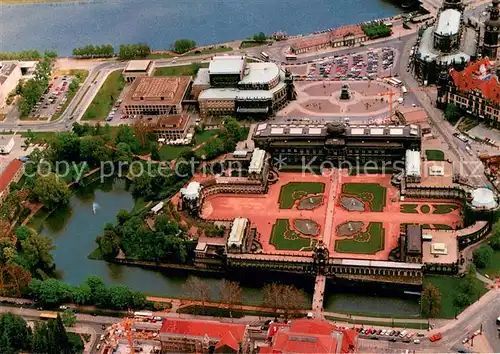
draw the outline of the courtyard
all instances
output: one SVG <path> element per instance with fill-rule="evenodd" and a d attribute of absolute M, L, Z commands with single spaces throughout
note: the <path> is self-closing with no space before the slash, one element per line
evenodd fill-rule
<path fill-rule="evenodd" d="M 331 256 L 339 258 L 387 260 L 390 252 L 397 246 L 400 233 L 407 224 L 419 224 L 425 228 L 454 229 L 461 225 L 460 206 L 453 201 L 443 200 L 410 200 L 400 201 L 398 189 L 391 185 L 390 175 L 364 175 L 350 176 L 346 173 L 329 173 L 322 176 L 282 172 L 277 183 L 269 186 L 269 191 L 266 195 L 256 194 L 247 195 L 231 194 L 220 194 L 207 197 L 202 208 L 202 217 L 208 220 L 230 220 L 237 217 L 247 217 L 259 233 L 259 240 L 265 253 L 284 254 L 309 254 L 320 240 L 328 246 Z"/>

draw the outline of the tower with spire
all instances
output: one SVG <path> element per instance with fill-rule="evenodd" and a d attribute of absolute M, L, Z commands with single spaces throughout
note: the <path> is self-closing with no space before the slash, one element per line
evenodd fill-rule
<path fill-rule="evenodd" d="M 490 13 L 489 19 L 485 21 L 484 34 L 483 47 L 483 51 L 482 55 L 489 58 L 491 60 L 496 60 L 497 58 L 498 50 L 500 46 L 499 44 L 500 26 L 500 0 L 492 0 L 492 6 L 489 11 Z"/>

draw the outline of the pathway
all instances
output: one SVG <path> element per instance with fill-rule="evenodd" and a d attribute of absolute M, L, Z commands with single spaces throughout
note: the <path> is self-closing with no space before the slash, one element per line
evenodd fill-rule
<path fill-rule="evenodd" d="M 327 200 L 327 207 L 326 216 L 323 235 L 323 244 L 328 247 L 329 247 L 332 234 L 333 219 L 335 214 L 336 198 L 338 185 L 340 184 L 338 180 L 339 174 L 338 170 L 333 169 L 329 171 L 331 172 L 330 182 L 330 186 L 328 195 Z"/>
<path fill-rule="evenodd" d="M 324 295 L 326 284 L 326 276 L 322 275 L 317 275 L 319 276 L 316 276 L 314 293 L 313 295 L 312 306 L 313 312 L 314 310 L 316 314 L 316 318 L 321 318 L 323 317 L 322 313 L 323 309 Z"/>

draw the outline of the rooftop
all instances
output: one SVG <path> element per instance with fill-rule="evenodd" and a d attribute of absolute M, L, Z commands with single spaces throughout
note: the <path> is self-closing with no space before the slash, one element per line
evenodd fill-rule
<path fill-rule="evenodd" d="M 4 83 L 7 79 L 14 71 L 18 65 L 18 63 L 16 62 L 0 62 L 0 85 Z"/>
<path fill-rule="evenodd" d="M 202 91 L 199 96 L 199 100 L 210 100 L 219 99 L 223 100 L 248 99 L 272 99 L 273 97 L 272 91 L 266 90 L 242 90 L 231 88 L 211 88 Z"/>
<path fill-rule="evenodd" d="M 20 160 L 16 159 L 12 159 L 2 171 L 0 175 L 0 192 L 4 191 L 9 185 L 11 182 L 16 173 L 23 167 L 23 163 Z"/>
<path fill-rule="evenodd" d="M 241 247 L 245 233 L 246 228 L 248 224 L 248 219 L 244 218 L 235 218 L 232 225 L 229 237 L 227 244 L 228 244 L 228 247 L 236 246 L 237 247 Z"/>
<path fill-rule="evenodd" d="M 461 17 L 461 13 L 454 9 L 447 9 L 440 14 L 438 20 L 437 26 L 435 32 L 435 33 L 439 35 L 446 36 L 453 35 L 458 33 L 460 29 Z"/>
<path fill-rule="evenodd" d="M 407 225 L 406 230 L 406 252 L 409 254 L 422 254 L 422 229 L 420 225 Z"/>
<path fill-rule="evenodd" d="M 330 32 L 330 36 L 334 39 L 341 39 L 347 36 L 354 35 L 364 35 L 364 31 L 362 29 L 360 25 L 347 25 L 345 26 L 339 27 L 334 29 Z"/>
<path fill-rule="evenodd" d="M 187 199 L 195 199 L 198 197 L 201 187 L 200 183 L 191 181 L 186 188 L 182 188 L 180 191 L 182 196 Z"/>
<path fill-rule="evenodd" d="M 210 81 L 209 70 L 208 68 L 200 68 L 193 82 L 193 85 L 210 85 Z"/>
<path fill-rule="evenodd" d="M 475 208 L 488 209 L 495 209 L 498 205 L 495 194 L 493 191 L 487 188 L 478 188 L 472 191 L 472 199 L 471 203 Z"/>
<path fill-rule="evenodd" d="M 421 161 L 420 152 L 418 151 L 407 150 L 406 153 L 405 164 L 405 168 L 406 176 L 413 176 L 420 177 L 421 175 Z"/>
<path fill-rule="evenodd" d="M 180 129 L 184 130 L 187 126 L 190 118 L 189 115 L 161 115 L 159 116 L 148 116 L 141 118 L 137 118 L 142 120 L 147 119 L 151 121 L 150 125 L 155 129 L 163 129 L 161 130 L 169 129 L 173 129 L 177 130 Z"/>
<path fill-rule="evenodd" d="M 244 57 L 240 56 L 214 56 L 210 62 L 209 67 L 209 74 L 242 74 L 244 66 L 244 61 L 245 63 Z"/>
<path fill-rule="evenodd" d="M 126 67 L 124 71 L 126 72 L 129 71 L 147 71 L 152 61 L 150 60 L 130 60 Z"/>
<path fill-rule="evenodd" d="M 423 60 L 427 62 L 431 62 L 436 60 L 447 63 L 449 65 L 454 62 L 460 63 L 461 61 L 468 62 L 471 56 L 475 54 L 475 43 L 477 36 L 474 31 L 471 32 L 466 29 L 460 50 L 450 53 L 443 53 L 434 48 L 433 42 L 434 27 L 431 26 L 424 30 L 420 42 L 417 55 Z"/>
<path fill-rule="evenodd" d="M 245 70 L 244 75 L 242 79 L 238 84 L 251 84 L 268 83 L 273 80 L 279 77 L 280 73 L 280 68 L 277 64 L 270 62 L 266 62 L 262 63 L 248 63 Z"/>
<path fill-rule="evenodd" d="M 452 264 L 458 261 L 458 246 L 457 235 L 454 231 L 438 230 L 423 230 L 424 235 L 432 235 L 432 241 L 423 241 L 423 262 L 426 263 Z M 432 244 L 439 244 L 445 244 L 446 252 L 441 252 L 437 253 L 433 251 Z"/>
<path fill-rule="evenodd" d="M 266 153 L 266 151 L 258 148 L 256 148 L 252 153 L 252 158 L 250 162 L 249 171 L 249 173 L 254 173 L 258 174 L 262 172 L 262 169 L 264 165 Z"/>
<path fill-rule="evenodd" d="M 178 104 L 182 99 L 191 79 L 190 77 L 142 77 L 136 79 L 132 84 L 125 99 L 125 104 L 139 104 L 143 105 L 152 104 Z"/>

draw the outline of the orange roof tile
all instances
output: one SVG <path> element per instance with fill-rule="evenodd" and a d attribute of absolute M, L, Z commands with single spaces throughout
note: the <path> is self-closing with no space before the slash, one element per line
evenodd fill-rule
<path fill-rule="evenodd" d="M 235 350 L 235 351 L 239 351 L 239 344 L 240 342 L 234 337 L 233 332 L 229 331 L 227 331 L 225 335 L 219 340 L 214 349 L 218 349 L 222 347 L 227 346 Z"/>
<path fill-rule="evenodd" d="M 450 75 L 456 87 L 461 91 L 467 92 L 472 90 L 476 90 L 480 91 L 483 97 L 496 103 L 500 103 L 500 87 L 496 73 L 487 73 L 493 68 L 488 58 L 483 58 L 481 60 L 471 63 L 462 71 L 457 71 L 453 69 L 450 70 Z M 480 72 L 483 66 L 486 72 Z"/>
<path fill-rule="evenodd" d="M 201 321 L 178 319 L 164 319 L 161 328 L 160 333 L 168 333 L 189 336 L 197 336 L 201 337 L 206 335 L 212 339 L 220 341 L 225 337 L 223 345 L 231 345 L 235 340 L 237 344 L 243 341 L 246 329 L 245 325 L 223 323 L 212 321 Z M 227 333 L 230 332 L 231 336 L 227 339 Z M 230 337 L 234 339 L 233 341 Z"/>
<path fill-rule="evenodd" d="M 331 31 L 330 34 L 333 39 L 337 39 L 342 38 L 348 35 L 363 35 L 364 33 L 360 25 L 348 25 L 342 27 L 336 28 Z"/>
<path fill-rule="evenodd" d="M 299 40 L 293 43 L 291 47 L 295 50 L 300 49 L 312 47 L 320 45 L 324 45 L 329 43 L 330 41 L 329 37 L 327 36 L 321 36 L 321 37 L 313 39 L 307 40 Z"/>
<path fill-rule="evenodd" d="M 0 192 L 4 191 L 9 185 L 11 182 L 16 173 L 22 168 L 23 164 L 20 160 L 16 159 L 11 160 L 9 163 L 2 172 L 0 176 Z"/>

